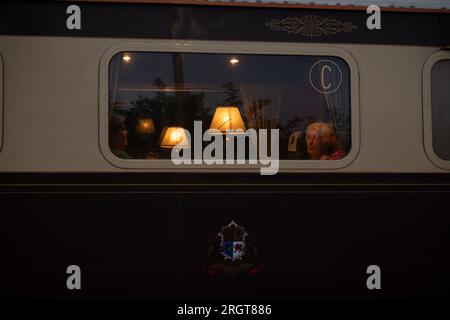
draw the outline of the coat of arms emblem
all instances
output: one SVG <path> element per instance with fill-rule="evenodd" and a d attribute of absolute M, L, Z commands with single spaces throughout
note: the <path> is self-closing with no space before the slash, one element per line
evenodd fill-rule
<path fill-rule="evenodd" d="M 223 226 L 218 233 L 213 234 L 207 238 L 207 249 L 203 268 L 208 274 L 213 275 L 219 274 L 226 275 L 233 277 L 240 275 L 249 274 L 251 275 L 260 272 L 263 268 L 259 256 L 259 241 L 254 237 L 249 236 L 247 232 L 243 226 L 238 225 L 235 221 L 231 221 L 228 225 Z"/>
<path fill-rule="evenodd" d="M 248 235 L 244 228 L 232 221 L 230 224 L 222 228 L 219 234 L 218 234 L 221 240 L 220 249 L 221 254 L 225 257 L 226 260 L 230 259 L 232 261 L 241 260 L 246 250 L 245 238 Z"/>

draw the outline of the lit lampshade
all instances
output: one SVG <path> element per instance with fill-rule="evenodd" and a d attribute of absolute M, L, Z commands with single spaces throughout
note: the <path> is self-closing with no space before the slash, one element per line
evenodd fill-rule
<path fill-rule="evenodd" d="M 145 118 L 143 119 L 139 119 L 136 129 L 136 132 L 139 134 L 152 134 L 156 131 L 153 120 L 149 118 Z"/>
<path fill-rule="evenodd" d="M 180 127 L 165 127 L 161 135 L 161 139 L 160 146 L 163 148 L 173 148 L 176 146 L 179 148 L 188 148 L 190 147 L 190 143 L 185 133 L 184 128 Z"/>
<path fill-rule="evenodd" d="M 224 133 L 230 129 L 235 130 L 242 129 L 244 132 L 246 129 L 242 118 L 238 108 L 234 106 L 218 106 L 215 111 L 211 124 L 210 129 L 217 129 Z"/>

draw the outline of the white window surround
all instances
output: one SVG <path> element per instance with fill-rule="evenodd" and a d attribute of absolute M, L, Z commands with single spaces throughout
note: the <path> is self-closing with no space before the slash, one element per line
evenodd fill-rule
<path fill-rule="evenodd" d="M 438 51 L 429 57 L 426 62 L 423 69 L 423 96 L 424 138 L 424 145 L 426 152 L 427 156 L 432 163 L 436 166 L 442 169 L 450 170 L 450 160 L 445 160 L 439 157 L 435 152 L 433 146 L 432 110 L 431 79 L 431 74 L 433 66 L 438 62 L 442 60 L 450 60 L 450 52 L 446 51 Z"/>
<path fill-rule="evenodd" d="M 108 123 L 109 103 L 108 99 L 109 85 L 109 63 L 116 54 L 122 52 L 176 52 L 209 53 L 293 55 L 335 56 L 344 60 L 349 65 L 350 75 L 351 125 L 351 150 L 343 159 L 337 160 L 280 160 L 279 167 L 279 172 L 295 172 L 307 170 L 335 170 L 349 166 L 356 158 L 359 152 L 360 144 L 359 89 L 359 80 L 357 64 L 354 58 L 347 51 L 332 47 L 315 47 L 310 44 L 277 43 L 257 42 L 190 41 L 166 40 L 148 40 L 133 42 L 121 42 L 108 48 L 101 57 L 99 72 L 99 146 L 104 157 L 113 166 L 126 169 L 137 169 L 154 172 L 165 172 L 169 171 L 186 172 L 249 172 L 259 171 L 261 165 L 225 165 L 174 165 L 171 160 L 121 159 L 114 155 L 109 148 L 108 139 Z"/>

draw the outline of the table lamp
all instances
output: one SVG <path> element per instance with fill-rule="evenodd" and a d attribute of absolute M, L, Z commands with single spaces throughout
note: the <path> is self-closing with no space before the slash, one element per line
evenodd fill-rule
<path fill-rule="evenodd" d="M 165 149 L 177 147 L 178 148 L 190 148 L 190 143 L 185 133 L 185 129 L 181 127 L 165 127 L 162 132 L 160 140 L 160 147 L 163 148 L 167 148 Z"/>
<path fill-rule="evenodd" d="M 138 120 L 138 123 L 136 127 L 136 133 L 141 134 L 154 134 L 156 131 L 153 120 L 149 118 L 143 118 Z"/>
<path fill-rule="evenodd" d="M 239 110 L 236 106 L 217 106 L 209 129 L 218 129 L 222 133 L 226 133 L 227 130 L 236 130 L 240 129 L 244 131 L 246 130 L 244 123 Z"/>

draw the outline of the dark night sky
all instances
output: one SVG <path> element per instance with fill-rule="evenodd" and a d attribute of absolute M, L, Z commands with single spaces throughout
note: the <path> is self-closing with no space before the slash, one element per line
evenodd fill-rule
<path fill-rule="evenodd" d="M 345 62 L 337 57 L 291 56 L 261 55 L 199 54 L 189 53 L 183 55 L 183 74 L 185 86 L 207 88 L 212 91 L 206 91 L 205 99 L 206 107 L 212 108 L 223 103 L 224 97 L 222 85 L 231 81 L 237 89 L 243 86 L 257 87 L 266 91 L 270 87 L 268 95 L 281 95 L 279 118 L 281 125 L 295 116 L 310 116 L 323 120 L 329 120 L 324 96 L 313 89 L 309 81 L 309 71 L 315 62 L 322 59 L 327 59 L 336 63 L 342 71 L 343 79 L 342 84 L 339 90 L 347 109 L 350 110 L 349 91 L 349 69 Z M 131 52 L 129 63 L 123 63 L 121 67 L 119 88 L 127 87 L 126 91 L 121 89 L 117 98 L 124 103 L 123 108 L 131 107 L 130 101 L 135 100 L 138 95 L 146 95 L 150 97 L 156 93 L 148 91 L 155 78 L 161 78 L 168 87 L 174 86 L 173 62 L 171 53 L 153 53 Z M 239 58 L 239 63 L 233 65 L 228 61 L 233 57 Z M 122 59 L 122 54 L 118 54 L 114 59 Z"/>

